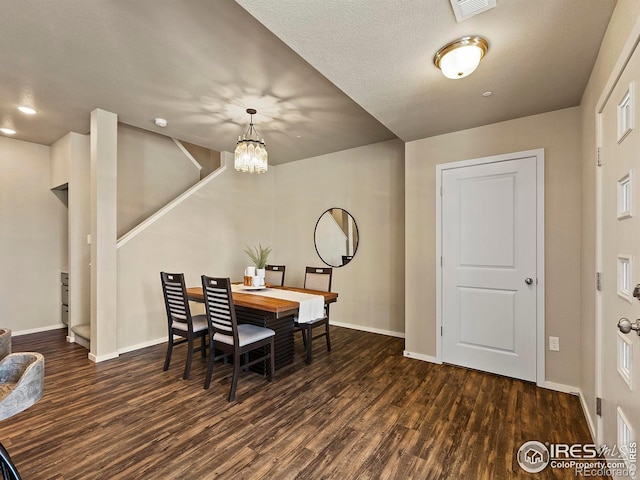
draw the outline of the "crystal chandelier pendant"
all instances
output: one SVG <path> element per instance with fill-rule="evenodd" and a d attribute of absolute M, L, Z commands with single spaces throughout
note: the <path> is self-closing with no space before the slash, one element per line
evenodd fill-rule
<path fill-rule="evenodd" d="M 254 126 L 252 117 L 258 112 L 254 109 L 249 108 L 245 111 L 251 115 L 250 124 L 246 134 L 238 138 L 235 153 L 235 169 L 240 172 L 257 173 L 265 173 L 268 169 L 268 157 L 264 141 L 264 139 L 261 140 Z"/>

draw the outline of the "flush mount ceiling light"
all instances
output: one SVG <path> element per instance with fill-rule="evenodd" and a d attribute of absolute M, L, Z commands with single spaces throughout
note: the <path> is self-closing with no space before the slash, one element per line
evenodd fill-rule
<path fill-rule="evenodd" d="M 7 135 L 15 135 L 16 133 L 16 131 L 14 129 L 6 127 L 2 127 L 4 128 L 0 128 L 0 132 Z"/>
<path fill-rule="evenodd" d="M 258 174 L 266 172 L 268 168 L 268 156 L 263 138 L 261 141 L 253 123 L 253 117 L 257 112 L 255 109 L 249 108 L 245 111 L 251 116 L 249 127 L 245 135 L 238 138 L 237 145 L 235 151 L 235 169 L 241 172 L 258 173 Z"/>
<path fill-rule="evenodd" d="M 454 79 L 464 78 L 473 72 L 478 66 L 488 49 L 488 43 L 486 39 L 478 36 L 467 36 L 449 43 L 440 49 L 436 54 L 434 58 L 434 63 L 443 73 L 447 78 Z"/>

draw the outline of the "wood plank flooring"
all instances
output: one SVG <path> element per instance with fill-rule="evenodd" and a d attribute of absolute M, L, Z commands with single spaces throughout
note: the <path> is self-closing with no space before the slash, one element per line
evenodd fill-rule
<path fill-rule="evenodd" d="M 540 474 L 527 474 L 516 464 L 515 453 L 522 443 L 529 440 L 570 443 L 591 442 L 578 397 L 538 388 L 533 384 L 446 365 L 436 365 L 402 357 L 404 340 L 331 326 L 333 352 L 326 352 L 323 342 L 317 342 L 313 365 L 306 366 L 300 335 L 296 335 L 296 356 L 294 364 L 277 372 L 273 383 L 251 372 L 240 377 L 235 403 L 227 403 L 231 366 L 217 363 L 210 391 L 203 390 L 205 362 L 196 356 L 189 381 L 182 380 L 186 346 L 175 347 L 170 370 L 162 372 L 165 344 L 146 348 L 97 365 L 89 362 L 85 348 L 65 342 L 64 329 L 13 338 L 13 351 L 37 351 L 45 354 L 45 396 L 31 408 L 0 423 L 0 440 L 9 451 L 24 480 L 255 479 L 450 479 L 575 478 L 573 471 L 548 468 Z"/>

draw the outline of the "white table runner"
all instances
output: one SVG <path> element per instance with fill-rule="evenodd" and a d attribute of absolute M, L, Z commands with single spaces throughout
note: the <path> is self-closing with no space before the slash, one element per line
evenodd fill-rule
<path fill-rule="evenodd" d="M 316 295 L 280 289 L 268 288 L 257 290 L 244 290 L 242 285 L 236 284 L 232 284 L 232 291 L 236 293 L 244 293 L 293 301 L 299 303 L 298 319 L 298 323 L 307 323 L 311 321 L 324 316 L 324 297 L 320 295 Z"/>

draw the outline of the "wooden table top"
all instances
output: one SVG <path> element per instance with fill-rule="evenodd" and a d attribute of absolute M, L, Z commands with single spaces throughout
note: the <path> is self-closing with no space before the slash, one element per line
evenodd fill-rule
<path fill-rule="evenodd" d="M 298 302 L 247 293 L 234 292 L 233 297 L 234 305 L 259 310 L 275 313 L 280 316 L 288 312 L 294 312 L 298 310 L 299 306 Z M 291 287 L 269 287 L 323 296 L 325 299 L 325 303 L 332 303 L 337 301 L 338 294 L 334 292 L 327 292 Z M 193 301 L 204 302 L 204 296 L 202 291 L 202 287 L 192 287 L 187 289 L 188 298 Z"/>

